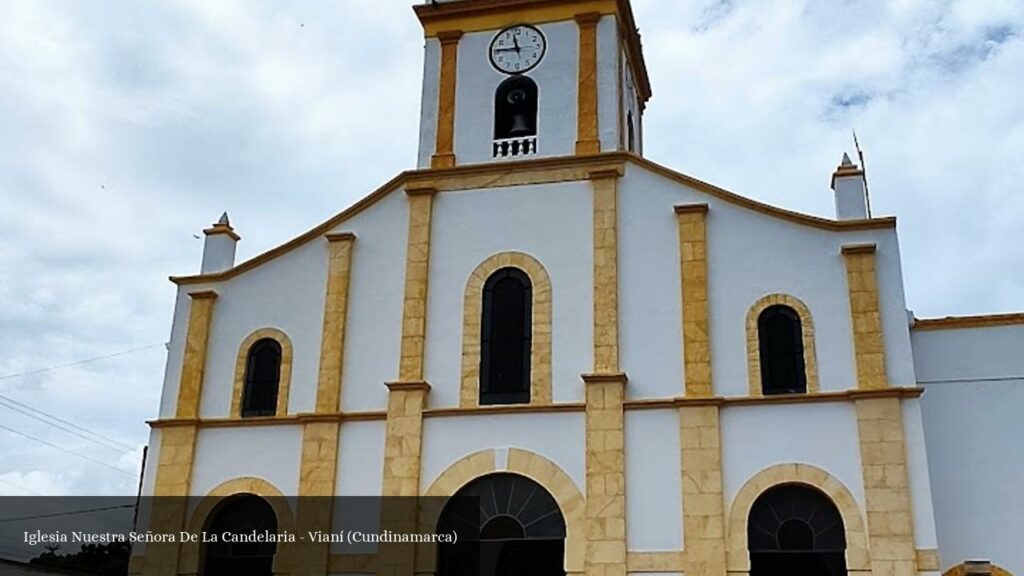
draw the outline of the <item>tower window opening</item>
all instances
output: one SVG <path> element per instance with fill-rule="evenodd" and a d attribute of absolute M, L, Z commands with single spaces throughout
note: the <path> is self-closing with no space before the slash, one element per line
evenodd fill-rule
<path fill-rule="evenodd" d="M 518 75 L 507 79 L 498 86 L 495 96 L 493 157 L 497 158 L 533 155 L 537 153 L 538 117 L 538 99 L 539 93 L 537 85 L 532 79 L 526 76 Z"/>

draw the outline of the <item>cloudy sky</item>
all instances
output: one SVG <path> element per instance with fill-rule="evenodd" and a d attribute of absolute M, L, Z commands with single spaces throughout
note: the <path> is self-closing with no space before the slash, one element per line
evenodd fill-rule
<path fill-rule="evenodd" d="M 307 230 L 414 164 L 423 40 L 408 0 L 207 1 L 0 0 L 0 347 L 0 494 L 133 494 L 141 449 L 157 407 L 174 292 L 166 276 L 198 271 L 202 243 L 195 236 L 227 209 L 243 238 L 239 258 L 246 259 Z M 1024 1 L 1001 0 L 634 0 L 654 90 L 646 118 L 646 152 L 656 161 L 758 200 L 812 214 L 832 216 L 829 176 L 857 130 L 867 154 L 875 214 L 898 215 L 909 306 L 921 317 L 1024 309 L 1024 73 Z M 41 422 L 30 407 L 60 418 L 61 429 Z M 42 372 L 35 371 L 127 351 L 117 357 Z"/>

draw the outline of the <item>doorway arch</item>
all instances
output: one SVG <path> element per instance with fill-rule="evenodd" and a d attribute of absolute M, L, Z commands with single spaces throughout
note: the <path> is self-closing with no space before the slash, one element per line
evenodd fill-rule
<path fill-rule="evenodd" d="M 566 576 L 563 561 L 566 543 L 566 521 L 554 496 L 536 481 L 518 474 L 504 472 L 487 475 L 473 480 L 458 491 L 441 512 L 437 526 L 438 533 L 458 533 L 458 544 L 438 546 L 437 576 L 513 576 L 517 574 L 529 574 L 539 576 Z"/>
<path fill-rule="evenodd" d="M 201 576 L 273 576 L 273 565 L 277 547 L 275 542 L 233 542 L 221 536 L 228 534 L 240 535 L 269 533 L 275 535 L 278 531 L 278 521 L 273 506 L 264 498 L 251 494 L 241 494 L 224 500 L 212 512 L 204 527 L 204 533 L 218 536 L 218 541 L 203 543 Z"/>
<path fill-rule="evenodd" d="M 773 576 L 779 574 L 799 574 L 803 576 L 847 576 L 845 527 L 839 509 L 827 496 L 810 486 L 799 484 L 783 484 L 771 488 L 760 495 L 750 510 L 747 526 L 751 576 Z"/>

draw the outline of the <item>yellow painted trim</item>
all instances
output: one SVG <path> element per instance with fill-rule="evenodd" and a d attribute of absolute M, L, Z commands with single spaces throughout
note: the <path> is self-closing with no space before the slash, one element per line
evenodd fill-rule
<path fill-rule="evenodd" d="M 877 279 L 875 245 L 871 244 L 843 245 L 842 252 L 846 265 L 852 332 L 857 372 L 858 387 L 862 389 L 876 389 L 889 387 L 886 366 L 886 360 L 878 283 Z"/>
<path fill-rule="evenodd" d="M 456 91 L 457 85 L 457 65 L 459 42 L 463 32 L 459 30 L 448 30 L 437 35 L 441 45 L 441 54 L 438 105 L 438 115 L 435 146 L 435 152 L 431 159 L 431 168 L 447 168 L 455 166 L 456 162 L 454 151 Z"/>
<path fill-rule="evenodd" d="M 681 406 L 678 411 L 680 444 L 681 481 L 685 571 L 688 576 L 719 576 L 725 573 L 726 560 L 725 551 L 725 524 L 722 449 L 720 425 L 720 408 L 716 406 Z"/>
<path fill-rule="evenodd" d="M 422 421 L 430 386 L 424 382 L 395 382 L 387 384 L 389 389 L 386 428 L 382 496 L 415 496 L 419 494 L 422 438 Z"/>
<path fill-rule="evenodd" d="M 758 323 L 761 313 L 770 306 L 783 305 L 795 311 L 800 319 L 801 325 L 807 394 L 815 394 L 820 392 L 816 356 L 814 323 L 809 309 L 801 300 L 786 294 L 770 294 L 759 299 L 748 311 L 746 323 L 748 374 L 748 387 L 750 395 L 754 397 L 763 396 Z"/>
<path fill-rule="evenodd" d="M 203 230 L 204 235 L 208 236 L 213 235 L 227 235 L 234 240 L 238 241 L 242 238 L 235 232 L 234 228 L 227 224 L 218 223 L 208 228 Z"/>
<path fill-rule="evenodd" d="M 172 276 L 169 280 L 180 285 L 210 284 L 229 280 L 320 238 L 407 184 L 429 182 L 439 191 L 470 189 L 483 189 L 588 179 L 591 167 L 612 164 L 622 165 L 628 162 L 723 201 L 762 214 L 808 227 L 835 232 L 892 229 L 896 228 L 896 218 L 889 217 L 860 220 L 833 220 L 799 213 L 764 204 L 675 171 L 629 152 L 618 151 L 589 156 L 565 156 L 459 166 L 442 169 L 427 169 L 403 172 L 370 194 L 323 223 L 291 240 L 223 272 L 188 276 Z"/>
<path fill-rule="evenodd" d="M 399 379 L 405 381 L 419 381 L 423 379 L 425 335 L 426 331 L 432 211 L 433 194 L 417 194 L 408 196 L 408 225 L 401 347 L 399 371 Z"/>
<path fill-rule="evenodd" d="M 176 411 L 176 418 L 191 418 L 198 417 L 203 385 L 208 348 L 208 343 L 217 293 L 212 291 L 190 293 L 190 309 L 183 356 L 183 364 L 179 384 Z"/>
<path fill-rule="evenodd" d="M 680 573 L 685 570 L 684 553 L 680 551 L 660 551 L 656 552 L 648 551 L 628 551 L 627 556 L 627 573 Z"/>
<path fill-rule="evenodd" d="M 353 250 L 356 235 L 349 233 L 327 235 L 328 269 L 324 307 L 316 402 L 316 413 L 333 413 L 341 410 L 342 379 L 343 372 L 347 314 Z"/>
<path fill-rule="evenodd" d="M 576 155 L 591 155 L 600 153 L 601 144 L 599 139 L 597 49 L 597 24 L 602 16 L 599 12 L 578 13 L 575 17 L 579 32 L 579 52 L 577 97 L 577 128 Z"/>
<path fill-rule="evenodd" d="M 878 554 L 871 560 L 874 574 L 901 573 L 900 566 L 916 565 L 916 552 L 905 435 L 901 400 L 897 398 L 876 398 L 855 401 L 863 478 L 868 532 L 871 550 L 885 550 L 885 555 Z"/>
<path fill-rule="evenodd" d="M 824 470 L 807 464 L 794 463 L 776 465 L 762 470 L 746 481 L 733 500 L 730 510 L 728 522 L 727 558 L 729 572 L 748 572 L 750 568 L 747 535 L 747 524 L 750 512 L 757 498 L 771 487 L 787 484 L 799 484 L 815 488 L 829 498 L 838 509 L 842 518 L 846 534 L 847 547 L 846 554 L 848 571 L 870 571 L 872 566 L 863 514 L 849 489 L 841 482 Z"/>
<path fill-rule="evenodd" d="M 264 498 L 275 511 L 279 531 L 295 532 L 295 523 L 293 514 L 286 497 L 278 488 L 264 479 L 252 477 L 241 477 L 224 482 L 213 489 L 201 499 L 193 512 L 187 525 L 190 534 L 198 534 L 203 531 L 212 513 L 225 499 L 235 495 L 250 494 Z M 201 543 L 189 542 L 182 545 L 179 566 L 182 574 L 197 574 L 200 568 L 201 558 Z M 277 547 L 273 569 L 275 573 L 288 573 L 292 560 L 290 553 L 291 548 L 285 545 Z"/>
<path fill-rule="evenodd" d="M 713 395 L 710 336 L 708 276 L 708 257 L 706 223 L 708 207 L 705 203 L 686 206 L 678 206 L 674 209 L 677 215 L 679 241 L 680 279 L 682 306 L 682 333 L 684 368 L 684 386 L 686 397 L 708 397 Z"/>
<path fill-rule="evenodd" d="M 971 572 L 968 571 L 968 567 L 966 563 L 963 563 L 950 568 L 941 575 L 944 576 L 971 576 Z M 991 572 L 990 576 L 1013 576 L 1010 572 L 998 566 L 990 564 Z"/>
<path fill-rule="evenodd" d="M 479 407 L 481 347 L 481 331 L 483 288 L 487 280 L 494 272 L 507 267 L 514 267 L 528 276 L 532 284 L 531 385 L 530 406 L 549 406 L 552 401 L 552 370 L 551 366 L 552 326 L 552 289 L 548 273 L 540 262 L 528 254 L 520 252 L 502 252 L 489 257 L 479 264 L 469 276 L 464 293 L 460 398 L 459 404 L 461 408 Z"/>
<path fill-rule="evenodd" d="M 241 409 L 249 352 L 253 345 L 260 340 L 269 339 L 276 341 L 281 346 L 281 359 L 279 377 L 277 405 L 275 415 L 279 417 L 287 415 L 293 358 L 293 348 L 290 340 L 285 333 L 275 328 L 268 327 L 256 331 L 249 335 L 242 343 L 237 353 L 231 404 L 230 418 L 241 419 Z"/>
<path fill-rule="evenodd" d="M 475 479 L 495 473 L 506 472 L 521 475 L 538 483 L 550 493 L 558 504 L 566 524 L 567 532 L 564 567 L 567 573 L 582 574 L 584 567 L 585 530 L 585 498 L 570 476 L 555 463 L 538 454 L 523 449 L 509 448 L 506 468 L 500 471 L 496 465 L 495 451 L 491 449 L 480 451 L 466 456 L 455 462 L 434 479 L 422 495 L 430 497 L 450 497 Z M 418 565 L 432 571 L 436 557 L 431 549 L 431 556 L 417 554 Z M 441 511 L 437 510 L 424 516 L 421 525 L 435 527 Z"/>
<path fill-rule="evenodd" d="M 1024 325 L 1024 313 L 1008 313 L 1006 314 L 980 315 L 966 316 L 950 316 L 942 318 L 926 319 L 914 319 L 912 330 L 923 331 L 958 329 L 983 328 Z"/>
<path fill-rule="evenodd" d="M 586 427 L 586 570 L 588 574 L 625 574 L 627 561 L 626 524 L 626 491 L 624 438 L 624 407 L 626 378 L 624 374 L 588 374 L 582 376 L 585 383 L 586 413 L 585 423 Z"/>
<path fill-rule="evenodd" d="M 918 571 L 940 571 L 940 563 L 939 554 L 937 549 L 916 549 L 916 561 Z"/>
<path fill-rule="evenodd" d="M 593 193 L 593 335 L 594 373 L 619 373 L 619 326 L 618 231 L 618 180 L 622 173 L 615 171 L 603 171 L 591 173 Z"/>

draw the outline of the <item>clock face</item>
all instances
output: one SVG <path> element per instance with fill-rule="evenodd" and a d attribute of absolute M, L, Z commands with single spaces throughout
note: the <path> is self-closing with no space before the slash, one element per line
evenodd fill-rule
<path fill-rule="evenodd" d="M 546 49 L 546 41 L 542 33 L 537 28 L 527 25 L 517 25 L 505 29 L 498 33 L 492 41 L 490 47 L 490 61 L 496 69 L 507 74 L 519 74 L 527 72 L 537 66 L 544 56 Z"/>

